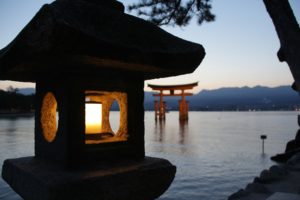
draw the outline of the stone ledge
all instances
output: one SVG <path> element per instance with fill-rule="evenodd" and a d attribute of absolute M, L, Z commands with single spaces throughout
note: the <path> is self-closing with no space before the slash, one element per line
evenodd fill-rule
<path fill-rule="evenodd" d="M 300 200 L 300 196 L 298 194 L 286 193 L 277 192 L 268 198 L 265 200 Z"/>
<path fill-rule="evenodd" d="M 32 157 L 24 157 L 26 158 L 11 159 L 5 160 L 3 165 L 2 176 L 5 181 L 22 197 L 29 200 L 59 200 L 63 199 L 82 200 L 90 199 L 88 200 L 104 199 L 114 200 L 129 199 L 136 200 L 140 199 L 147 200 L 154 199 L 158 197 L 167 190 L 174 178 L 177 168 L 168 161 L 164 159 L 147 157 L 139 161 L 124 161 L 99 164 L 80 169 L 70 171 L 61 169 L 58 165 L 39 160 Z"/>
<path fill-rule="evenodd" d="M 279 164 L 272 166 L 267 170 L 262 171 L 259 177 L 256 177 L 252 183 L 248 184 L 246 188 L 242 189 L 228 197 L 228 200 L 269 200 L 274 195 L 276 196 L 272 198 L 278 199 L 282 193 L 295 194 L 299 193 L 300 184 L 299 179 L 300 181 L 300 153 L 290 158 L 286 164 Z M 282 197 L 282 200 L 288 199 L 293 200 L 291 199 Z"/>

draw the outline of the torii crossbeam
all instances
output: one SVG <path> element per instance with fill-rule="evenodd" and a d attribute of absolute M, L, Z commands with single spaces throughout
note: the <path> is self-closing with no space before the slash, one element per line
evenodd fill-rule
<path fill-rule="evenodd" d="M 182 120 L 187 120 L 188 118 L 189 103 L 190 102 L 186 101 L 186 96 L 192 96 L 193 94 L 194 93 L 189 93 L 184 91 L 192 89 L 198 85 L 198 81 L 193 83 L 176 85 L 160 85 L 148 84 L 148 86 L 153 90 L 158 91 L 160 92 L 152 95 L 154 96 L 158 96 L 159 98 L 159 103 L 156 99 L 154 102 L 155 115 L 155 119 L 159 118 L 160 119 L 165 119 L 166 108 L 166 104 L 163 99 L 164 96 L 179 96 L 183 97 L 179 101 L 179 119 Z M 179 90 L 179 93 L 175 93 L 176 90 Z M 164 93 L 164 91 L 169 91 L 169 93 Z"/>

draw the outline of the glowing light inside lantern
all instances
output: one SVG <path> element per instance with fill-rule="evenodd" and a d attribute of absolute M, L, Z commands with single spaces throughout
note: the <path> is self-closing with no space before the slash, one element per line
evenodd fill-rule
<path fill-rule="evenodd" d="M 86 103 L 85 106 L 85 133 L 88 134 L 92 134 L 101 133 L 102 127 L 102 104 L 100 103 L 96 103 L 92 102 L 94 103 Z"/>

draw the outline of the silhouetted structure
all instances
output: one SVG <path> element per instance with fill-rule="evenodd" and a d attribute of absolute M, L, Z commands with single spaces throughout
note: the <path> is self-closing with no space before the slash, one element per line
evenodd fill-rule
<path fill-rule="evenodd" d="M 148 84 L 148 86 L 154 90 L 159 91 L 158 95 L 157 93 L 152 95 L 155 96 L 159 97 L 159 101 L 155 101 L 154 103 L 155 115 L 155 119 L 159 118 L 160 120 L 165 119 L 166 109 L 166 102 L 162 100 L 164 96 L 181 96 L 181 100 L 179 100 L 179 119 L 182 120 L 188 120 L 189 103 L 190 102 L 186 101 L 186 96 L 191 96 L 194 94 L 185 92 L 185 90 L 189 90 L 192 89 L 198 85 L 198 81 L 194 83 L 175 85 L 160 85 Z M 180 93 L 176 93 L 176 89 L 180 91 Z M 169 93 L 164 93 L 164 91 L 169 91 Z"/>
<path fill-rule="evenodd" d="M 24 199 L 36 200 L 69 199 L 154 199 L 163 193 L 170 185 L 175 175 L 176 167 L 164 159 L 145 157 L 144 146 L 144 128 L 143 91 L 145 79 L 156 78 L 193 72 L 205 56 L 205 52 L 201 45 L 185 41 L 173 36 L 154 25 L 141 19 L 125 14 L 123 5 L 117 1 L 73 0 L 57 0 L 50 4 L 44 5 L 31 21 L 9 45 L 0 51 L 0 79 L 36 82 L 35 139 L 35 157 L 12 159 L 4 161 L 2 176 Z M 110 129 L 109 116 L 110 107 L 115 100 L 120 106 L 120 125 L 118 131 L 114 132 Z"/>

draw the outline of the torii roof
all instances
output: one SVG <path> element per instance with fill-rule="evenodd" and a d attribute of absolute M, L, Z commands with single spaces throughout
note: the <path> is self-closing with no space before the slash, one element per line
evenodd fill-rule
<path fill-rule="evenodd" d="M 198 82 L 194 82 L 192 83 L 181 84 L 167 85 L 160 85 L 152 84 L 148 84 L 148 86 L 154 90 L 184 90 L 193 89 L 194 87 L 198 86 Z"/>
<path fill-rule="evenodd" d="M 190 73 L 196 69 L 203 59 L 205 55 L 204 49 L 201 45 L 181 39 L 170 34 L 151 23 L 141 19 L 124 13 L 124 8 L 121 3 L 111 0 L 57 0 L 50 4 L 45 4 L 38 12 L 35 16 L 19 34 L 9 45 L 0 51 L 0 79 L 5 80 L 30 81 L 35 81 L 41 77 L 52 74 L 73 75 L 87 76 L 92 75 L 115 74 L 120 72 L 123 74 L 133 74 L 144 79 L 164 77 Z"/>

